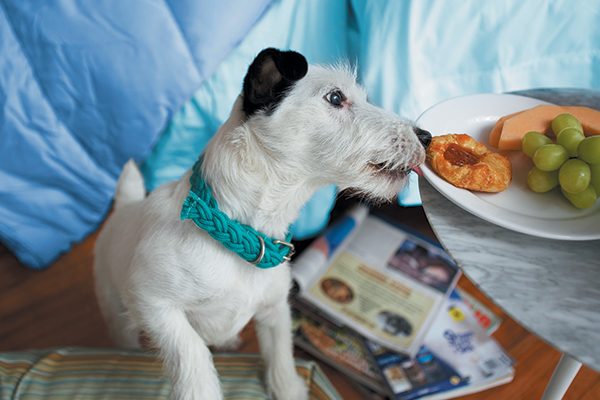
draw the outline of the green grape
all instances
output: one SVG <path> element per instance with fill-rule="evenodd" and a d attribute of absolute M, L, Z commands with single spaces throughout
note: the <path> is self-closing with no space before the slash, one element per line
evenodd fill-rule
<path fill-rule="evenodd" d="M 591 178 L 591 172 L 589 166 L 584 162 L 578 159 L 570 159 L 562 165 L 559 171 L 559 182 L 562 189 L 568 193 L 575 194 L 583 191 L 589 186 Z"/>
<path fill-rule="evenodd" d="M 593 186 L 597 194 L 600 194 L 600 164 L 590 165 L 591 174 L 591 178 L 590 185 Z"/>
<path fill-rule="evenodd" d="M 592 186 L 588 186 L 585 190 L 579 193 L 575 194 L 569 193 L 563 190 L 562 189 L 562 194 L 570 201 L 572 205 L 578 208 L 583 209 L 592 207 L 595 203 L 597 199 L 597 194 L 595 190 Z"/>
<path fill-rule="evenodd" d="M 579 144 L 578 151 L 579 158 L 589 164 L 593 165 L 600 164 L 600 136 L 591 136 L 586 138 Z"/>
<path fill-rule="evenodd" d="M 569 128 L 573 128 L 581 132 L 583 132 L 582 126 L 580 122 L 572 115 L 568 113 L 564 113 L 555 117 L 552 121 L 551 126 L 552 130 L 557 137 L 563 129 Z"/>
<path fill-rule="evenodd" d="M 559 183 L 557 171 L 543 171 L 535 167 L 534 167 L 528 172 L 527 183 L 529 188 L 533 191 L 537 193 L 544 193 L 549 191 L 556 187 Z"/>
<path fill-rule="evenodd" d="M 533 162 L 537 168 L 543 171 L 551 171 L 558 170 L 564 162 L 569 158 L 566 150 L 563 146 L 555 144 L 547 144 L 538 148 L 533 155 Z"/>
<path fill-rule="evenodd" d="M 522 150 L 527 156 L 532 157 L 536 150 L 543 145 L 552 143 L 551 139 L 543 134 L 535 131 L 531 131 L 526 133 L 523 137 L 522 142 Z"/>
<path fill-rule="evenodd" d="M 558 144 L 564 146 L 567 152 L 570 157 L 576 157 L 578 153 L 578 146 L 585 138 L 584 134 L 580 131 L 576 129 L 572 128 L 565 128 L 558 134 L 557 141 Z"/>

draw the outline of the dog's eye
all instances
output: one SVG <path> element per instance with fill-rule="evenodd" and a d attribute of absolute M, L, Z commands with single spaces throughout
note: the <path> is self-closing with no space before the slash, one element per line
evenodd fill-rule
<path fill-rule="evenodd" d="M 341 107 L 344 100 L 346 100 L 346 99 L 343 93 L 339 90 L 334 90 L 326 95 L 325 98 L 329 103 L 336 107 Z"/>

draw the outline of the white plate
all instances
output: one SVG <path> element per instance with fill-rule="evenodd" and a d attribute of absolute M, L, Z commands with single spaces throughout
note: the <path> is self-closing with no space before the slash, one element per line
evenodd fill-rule
<path fill-rule="evenodd" d="M 422 169 L 425 177 L 433 187 L 455 204 L 478 217 L 508 229 L 527 234 L 545 238 L 568 240 L 589 240 L 600 239 L 600 201 L 592 208 L 585 210 L 579 210 L 571 206 L 557 190 L 544 194 L 537 194 L 529 190 L 526 183 L 527 174 L 532 165 L 531 160 L 519 151 L 510 151 L 505 153 L 511 160 L 513 177 L 512 182 L 506 190 L 500 193 L 490 194 L 473 192 L 455 187 L 441 178 L 425 164 Z M 489 133 L 497 120 L 502 116 L 539 105 L 548 103 L 527 97 L 504 94 L 479 94 L 455 98 L 442 102 L 425 111 L 418 119 L 418 126 L 429 131 L 435 136 L 451 133 L 466 133 L 487 146 Z"/>

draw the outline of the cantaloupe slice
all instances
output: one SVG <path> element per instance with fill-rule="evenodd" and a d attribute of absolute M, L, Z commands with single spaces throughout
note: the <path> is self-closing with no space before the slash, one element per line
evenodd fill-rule
<path fill-rule="evenodd" d="M 521 149 L 521 141 L 523 136 L 530 131 L 535 131 L 543 133 L 547 133 L 550 131 L 551 123 L 554 117 L 564 112 L 564 108 L 560 106 L 550 105 L 542 105 L 524 111 L 517 115 L 508 119 L 504 122 L 500 138 L 498 144 L 498 148 L 502 150 L 517 150 Z"/>
<path fill-rule="evenodd" d="M 500 118 L 490 133 L 489 138 L 489 143 L 501 150 L 517 150 L 521 149 L 521 141 L 523 136 L 530 131 L 535 131 L 547 134 L 551 132 L 551 122 L 559 114 L 568 112 L 575 116 L 582 124 L 583 129 L 586 136 L 595 135 L 600 135 L 600 111 L 591 108 L 578 106 L 568 106 L 542 105 Z"/>
<path fill-rule="evenodd" d="M 522 112 L 523 111 L 521 111 L 501 117 L 496 123 L 494 127 L 490 132 L 488 139 L 488 143 L 494 147 L 498 147 L 498 144 L 502 130 L 504 122 L 508 119 Z"/>
<path fill-rule="evenodd" d="M 600 111 L 591 108 L 578 106 L 567 106 L 563 108 L 570 113 L 578 119 L 582 124 L 583 129 L 586 136 L 595 135 L 600 135 Z"/>

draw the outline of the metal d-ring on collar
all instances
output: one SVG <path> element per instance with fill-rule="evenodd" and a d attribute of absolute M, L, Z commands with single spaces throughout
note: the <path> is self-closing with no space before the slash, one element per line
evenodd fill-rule
<path fill-rule="evenodd" d="M 292 243 L 281 240 L 274 240 L 274 243 L 277 244 L 285 246 L 289 248 L 289 251 L 287 255 L 283 257 L 287 262 L 291 261 L 291 257 L 295 254 L 295 247 Z"/>
<path fill-rule="evenodd" d="M 287 247 L 290 249 L 287 255 L 282 258 L 286 261 L 291 261 L 291 257 L 295 254 L 295 247 L 292 243 L 281 240 L 274 240 L 273 243 Z M 256 237 L 259 239 L 260 246 L 260 250 L 258 255 L 256 259 L 250 263 L 257 265 L 261 262 L 265 254 L 266 250 L 264 239 L 260 235 Z"/>
<path fill-rule="evenodd" d="M 264 256 L 266 249 L 264 240 L 260 235 L 256 237 L 258 238 L 260 245 L 260 249 L 259 254 L 255 260 L 250 262 L 253 263 L 251 264 L 257 265 L 261 262 Z"/>

